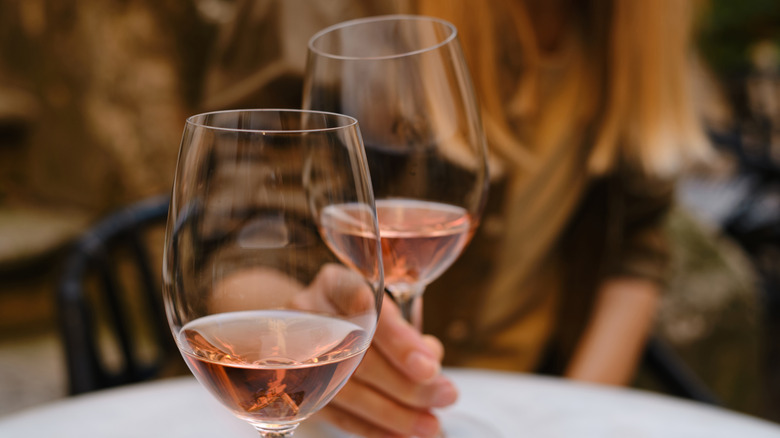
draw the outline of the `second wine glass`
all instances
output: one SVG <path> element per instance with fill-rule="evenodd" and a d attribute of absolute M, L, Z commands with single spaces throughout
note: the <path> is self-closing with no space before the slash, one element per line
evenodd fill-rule
<path fill-rule="evenodd" d="M 388 15 L 348 21 L 323 30 L 310 39 L 304 89 L 304 108 L 339 112 L 355 117 L 360 121 L 374 190 L 381 238 L 386 287 L 400 307 L 406 319 L 420 327 L 422 322 L 414 319 L 415 300 L 422 295 L 426 286 L 442 274 L 457 258 L 470 239 L 479 222 L 485 202 L 488 184 L 486 143 L 469 74 L 455 27 L 446 21 L 431 17 L 412 15 Z"/>

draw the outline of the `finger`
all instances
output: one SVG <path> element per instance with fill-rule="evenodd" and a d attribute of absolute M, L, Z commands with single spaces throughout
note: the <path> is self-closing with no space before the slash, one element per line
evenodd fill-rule
<path fill-rule="evenodd" d="M 338 264 L 326 264 L 317 274 L 314 279 L 303 293 L 298 294 L 295 299 L 295 306 L 305 310 L 349 316 L 366 312 L 376 308 L 376 299 L 374 294 L 365 279 L 352 270 Z"/>
<path fill-rule="evenodd" d="M 440 361 L 444 358 L 444 347 L 441 341 L 436 337 L 432 335 L 423 335 L 423 341 L 434 354 L 436 358 Z"/>
<path fill-rule="evenodd" d="M 215 284 L 209 299 L 209 305 L 212 312 L 224 312 L 277 307 L 284 304 L 286 300 L 302 291 L 305 287 L 295 279 L 278 270 L 266 267 L 255 267 L 250 269 L 244 269 L 236 271 L 219 278 Z"/>
<path fill-rule="evenodd" d="M 355 434 L 367 438 L 385 438 L 402 437 L 365 420 L 337 407 L 330 404 L 318 412 L 313 418 L 323 420 L 350 434 Z"/>
<path fill-rule="evenodd" d="M 424 409 L 445 407 L 454 403 L 457 399 L 458 393 L 453 383 L 446 377 L 441 375 L 426 383 L 417 383 L 412 381 L 388 362 L 386 358 L 373 347 L 366 354 L 362 362 L 351 379 L 356 379 L 402 404 L 416 408 Z"/>
<path fill-rule="evenodd" d="M 339 408 L 363 420 L 371 423 L 381 429 L 405 436 L 414 436 L 423 438 L 436 436 L 439 430 L 439 422 L 431 413 L 424 410 L 418 410 L 395 402 L 359 380 L 350 380 L 331 403 L 335 407 Z"/>
<path fill-rule="evenodd" d="M 438 376 L 441 368 L 438 353 L 432 350 L 418 331 L 403 319 L 397 306 L 390 298 L 385 297 L 376 331 L 372 343 L 395 367 L 413 381 L 418 382 L 426 382 Z"/>

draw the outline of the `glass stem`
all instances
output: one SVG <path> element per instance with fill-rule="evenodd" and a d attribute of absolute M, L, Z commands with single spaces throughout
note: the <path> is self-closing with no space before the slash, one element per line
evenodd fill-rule
<path fill-rule="evenodd" d="M 420 299 L 424 290 L 425 285 L 412 285 L 402 288 L 392 288 L 391 295 L 398 306 L 404 319 L 410 323 L 419 330 L 422 330 L 422 303 Z"/>
<path fill-rule="evenodd" d="M 411 297 L 405 300 L 400 300 L 398 303 L 401 313 L 404 319 L 409 322 L 414 326 L 419 328 L 416 323 L 419 318 L 415 318 L 415 314 L 414 309 L 417 302 L 417 297 Z"/>

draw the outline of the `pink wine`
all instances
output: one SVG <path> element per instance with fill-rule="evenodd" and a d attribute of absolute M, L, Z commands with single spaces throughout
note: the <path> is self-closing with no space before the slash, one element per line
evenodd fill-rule
<path fill-rule="evenodd" d="M 225 313 L 207 316 L 190 322 L 181 329 L 178 340 L 185 359 L 196 378 L 213 394 L 238 416 L 250 422 L 282 424 L 298 422 L 320 409 L 334 396 L 355 370 L 371 340 L 361 327 L 341 319 L 295 311 L 279 310 L 263 310 Z"/>
<path fill-rule="evenodd" d="M 472 221 L 467 211 L 461 207 L 433 202 L 408 199 L 386 199 L 376 201 L 377 216 L 381 240 L 385 283 L 392 292 L 395 287 L 407 285 L 426 284 L 434 280 L 452 264 L 467 243 L 472 227 Z M 371 229 L 366 225 L 367 215 L 356 203 L 327 206 L 323 211 L 321 221 L 326 240 L 342 258 L 354 258 L 355 248 L 363 245 L 367 235 L 364 230 Z"/>
<path fill-rule="evenodd" d="M 367 205 L 355 203 L 328 205 L 322 211 L 320 217 L 320 231 L 324 240 L 342 261 L 362 273 L 366 278 L 373 279 L 378 276 L 379 269 L 376 236 L 377 231 L 374 213 Z"/>

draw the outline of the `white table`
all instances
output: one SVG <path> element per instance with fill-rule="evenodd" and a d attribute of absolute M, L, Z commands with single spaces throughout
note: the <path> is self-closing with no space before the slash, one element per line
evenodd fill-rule
<path fill-rule="evenodd" d="M 780 437 L 780 425 L 730 411 L 642 391 L 581 384 L 559 379 L 527 375 L 470 370 L 447 369 L 447 373 L 454 379 L 461 392 L 460 400 L 453 410 L 465 412 L 490 424 L 505 438 L 523 437 L 544 438 L 570 437 L 579 438 L 597 437 L 644 438 L 662 437 L 709 438 L 749 438 Z M 0 419 L 0 437 L 82 438 L 139 437 L 196 438 L 257 438 L 256 432 L 251 427 L 236 419 L 191 378 L 187 377 L 129 386 L 76 397 L 9 416 Z M 295 438 L 333 438 L 343 436 L 333 429 L 313 423 L 302 425 Z"/>

